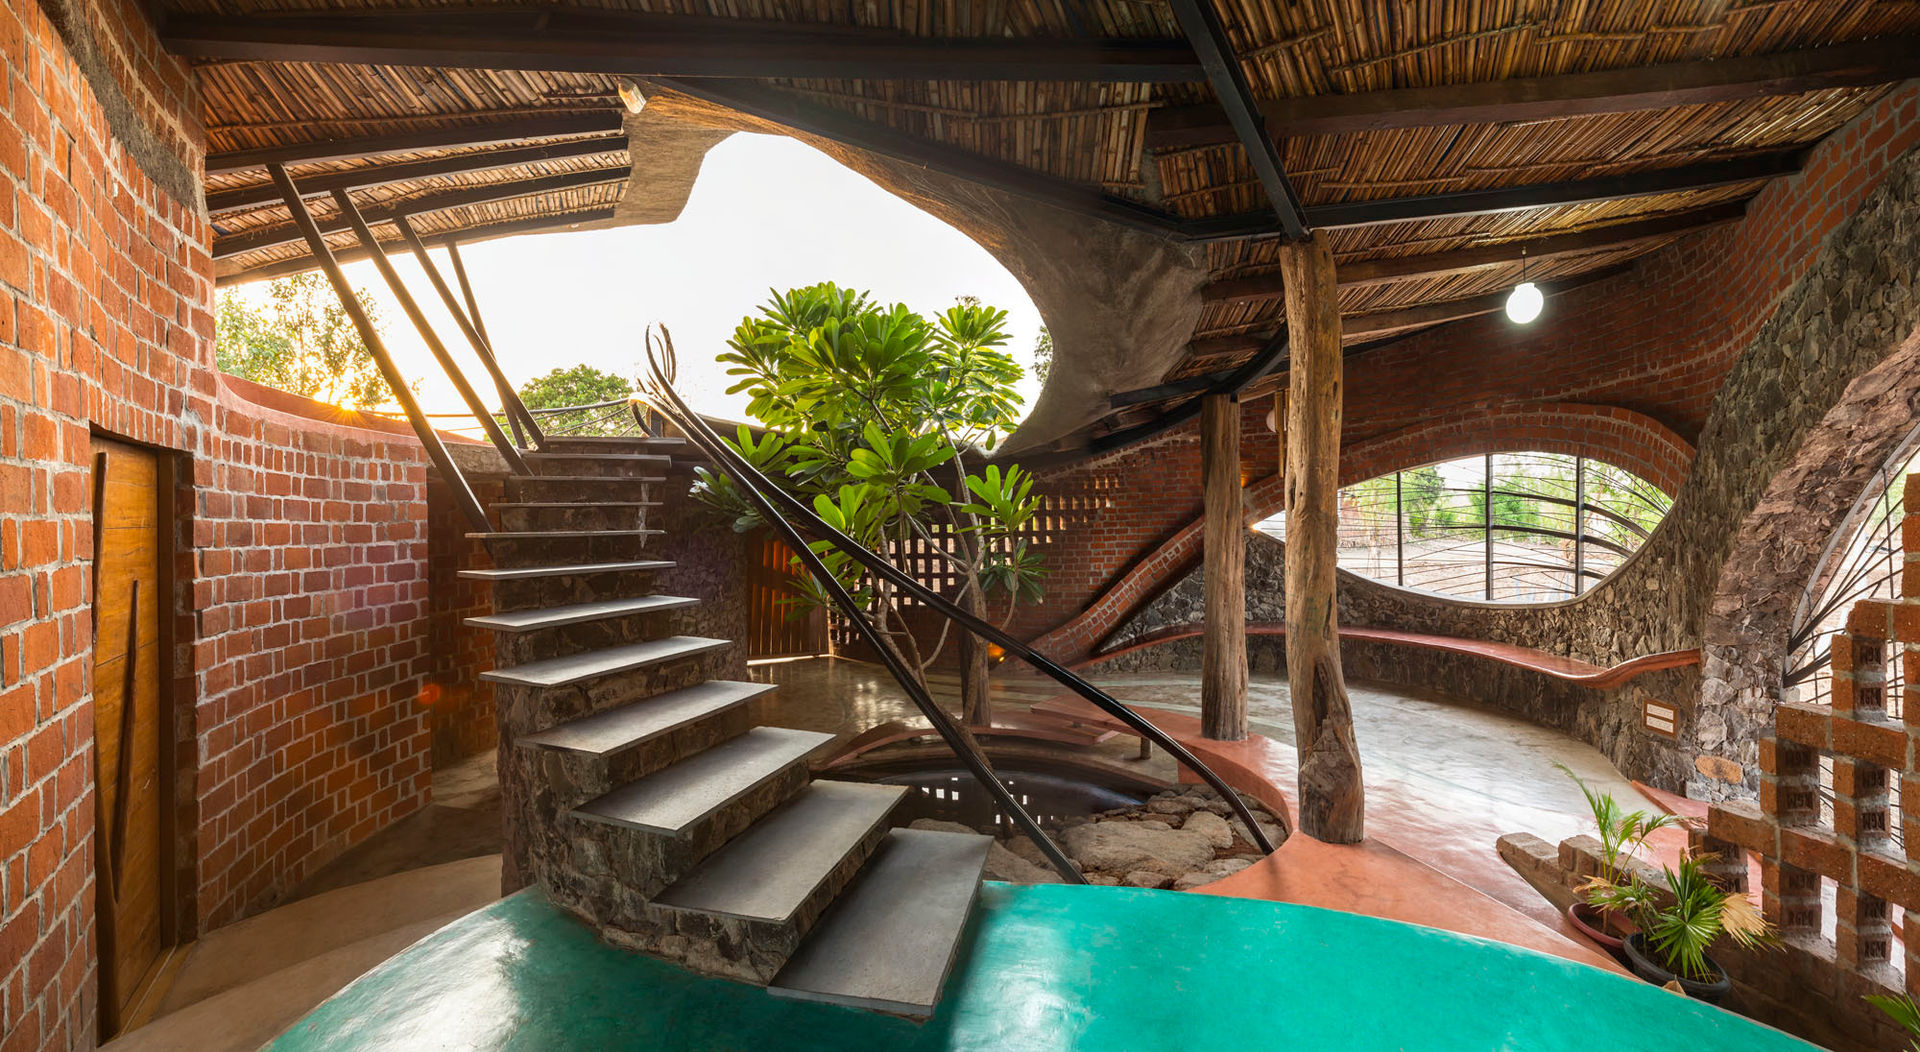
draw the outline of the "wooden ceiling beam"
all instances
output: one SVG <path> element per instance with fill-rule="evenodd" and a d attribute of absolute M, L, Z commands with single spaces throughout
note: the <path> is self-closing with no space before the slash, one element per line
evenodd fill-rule
<path fill-rule="evenodd" d="M 469 174 L 540 162 L 581 158 L 627 150 L 625 135 L 611 135 L 536 146 L 471 153 L 420 161 L 368 166 L 343 172 L 330 172 L 299 179 L 300 191 L 309 197 L 329 193 L 335 189 L 361 189 L 459 174 Z M 207 208 L 210 215 L 282 204 L 277 189 L 270 182 L 207 193 Z"/>
<path fill-rule="evenodd" d="M 453 190 L 402 200 L 382 207 L 366 209 L 364 215 L 369 223 L 385 222 L 398 215 L 414 216 L 449 209 L 626 181 L 632 172 L 630 166 L 622 165 Z M 290 223 L 255 230 L 215 239 L 211 254 L 216 261 L 302 240 L 301 231 Z M 336 215 L 319 221 L 321 233 L 335 233 L 352 229 L 345 218 Z"/>
<path fill-rule="evenodd" d="M 533 217 L 467 228 L 454 232 L 424 237 L 429 244 L 444 245 L 451 241 L 467 244 L 492 238 L 545 232 L 582 223 L 604 221 L 614 217 L 614 206 L 599 206 L 572 212 Z M 311 270 L 320 265 L 311 255 L 303 255 L 218 276 L 215 283 L 220 286 L 281 277 Z M 333 251 L 334 258 L 342 263 L 370 257 L 371 252 L 365 246 L 354 244 Z M 381 250 L 391 253 L 406 249 L 407 242 L 398 238 L 380 243 Z"/>
<path fill-rule="evenodd" d="M 161 28 L 162 41 L 173 52 L 196 58 L 553 71 L 661 77 L 1174 83 L 1206 79 L 1190 47 L 1175 40 L 1094 38 L 924 37 L 869 28 L 616 11 L 520 7 L 494 9 L 306 12 L 244 15 L 170 14 Z"/>
<path fill-rule="evenodd" d="M 1282 236 L 1290 240 L 1305 239 L 1308 233 L 1302 205 L 1287 176 L 1276 140 L 1266 132 L 1265 123 L 1244 73 L 1211 0 L 1170 0 L 1171 8 L 1201 63 L 1237 140 L 1242 144 L 1274 211 Z"/>
<path fill-rule="evenodd" d="M 482 121 L 363 136 L 341 136 L 272 146 L 210 153 L 205 160 L 208 175 L 244 170 L 274 163 L 289 165 L 345 160 L 423 150 L 521 144 L 529 140 L 621 132 L 623 125 L 621 112 L 611 104 L 604 110 Z"/>
<path fill-rule="evenodd" d="M 1524 259 L 1534 262 L 1624 247 L 1638 243 L 1682 234 L 1739 220 L 1745 213 L 1745 202 L 1733 202 L 1705 208 L 1636 220 L 1575 232 L 1436 253 L 1344 263 L 1337 268 L 1340 288 L 1362 287 L 1455 274 L 1497 265 L 1511 265 Z M 1278 272 L 1213 281 L 1201 289 L 1204 302 L 1244 302 L 1276 299 L 1284 296 L 1284 285 Z"/>
<path fill-rule="evenodd" d="M 1920 39 L 1908 37 L 1865 41 L 1767 55 L 1681 62 L 1616 70 L 1337 95 L 1327 94 L 1261 101 L 1259 111 L 1274 138 L 1443 125 L 1541 120 L 1666 108 L 1897 82 L 1920 74 Z M 1239 141 L 1229 113 L 1214 105 L 1195 105 L 1155 110 L 1148 119 L 1146 145 L 1153 149 L 1178 149 L 1225 144 Z"/>
<path fill-rule="evenodd" d="M 1586 179 L 1308 206 L 1306 220 L 1314 228 L 1342 228 L 1561 206 L 1687 192 L 1760 181 L 1799 172 L 1808 148 L 1795 148 L 1741 158 Z M 1197 240 L 1233 240 L 1282 234 L 1265 212 L 1184 221 L 1181 232 Z"/>

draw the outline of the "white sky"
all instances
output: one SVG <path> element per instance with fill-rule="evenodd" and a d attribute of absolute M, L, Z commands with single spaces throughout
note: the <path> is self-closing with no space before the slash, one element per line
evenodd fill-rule
<path fill-rule="evenodd" d="M 729 380 L 714 359 L 739 320 L 767 301 L 768 293 L 826 280 L 871 292 L 880 303 L 901 302 L 926 315 L 944 309 L 965 293 L 1009 312 L 1010 352 L 1027 367 L 1041 320 L 1021 286 L 995 259 L 967 237 L 804 144 L 785 137 L 741 133 L 711 150 L 684 213 L 673 224 L 513 237 L 461 249 L 501 366 L 515 385 L 554 368 L 584 363 L 633 378 L 642 370 L 644 327 L 658 321 L 671 329 L 681 362 L 678 387 L 699 411 L 744 419 L 744 397 L 724 395 Z M 406 376 L 420 379 L 420 399 L 430 414 L 465 410 L 370 262 L 347 265 L 349 280 L 372 294 L 382 309 L 385 337 Z M 392 256 L 399 272 L 477 388 L 492 402 L 484 375 L 410 254 Z M 1029 376 L 1020 385 L 1030 407 L 1039 387 Z M 443 254 L 436 253 L 443 273 L 454 281 Z M 249 297 L 265 287 L 246 286 Z"/>

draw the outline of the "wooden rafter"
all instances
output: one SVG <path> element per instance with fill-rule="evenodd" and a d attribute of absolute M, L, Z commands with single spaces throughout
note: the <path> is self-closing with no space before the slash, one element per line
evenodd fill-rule
<path fill-rule="evenodd" d="M 629 166 L 622 165 L 459 189 L 405 199 L 388 206 L 365 210 L 365 217 L 369 223 L 382 223 L 401 213 L 412 216 L 449 209 L 626 181 L 632 172 Z M 216 261 L 302 240 L 303 232 L 296 224 L 289 223 L 215 239 L 212 254 Z M 330 234 L 352 229 L 346 218 L 337 215 L 319 223 L 322 233 Z"/>
<path fill-rule="evenodd" d="M 309 176 L 300 183 L 301 192 L 319 196 L 335 189 L 361 189 L 459 174 L 469 174 L 549 161 L 575 159 L 626 150 L 628 142 L 623 134 L 517 148 L 483 151 L 421 161 L 365 166 L 347 171 Z M 206 206 L 210 214 L 251 209 L 280 202 L 278 191 L 270 182 L 208 193 Z"/>
<path fill-rule="evenodd" d="M 554 71 L 657 77 L 817 78 L 943 80 L 1083 81 L 1153 83 L 1203 80 L 1192 51 L 1180 42 L 1148 39 L 929 38 L 857 27 L 558 8 L 504 8 L 436 11 L 408 10 L 239 15 L 175 14 L 166 19 L 161 36 L 168 49 L 197 58 Z"/>
<path fill-rule="evenodd" d="M 1686 192 L 1761 181 L 1799 172 L 1807 150 L 1791 149 L 1738 159 L 1650 170 L 1614 176 L 1310 206 L 1305 213 L 1309 225 L 1316 228 L 1341 228 L 1577 204 Z M 1199 240 L 1231 240 L 1282 234 L 1266 213 L 1189 220 L 1181 225 L 1184 233 Z"/>
<path fill-rule="evenodd" d="M 433 244 L 444 244 L 457 238 L 462 245 L 495 238 L 524 234 L 549 232 L 583 223 L 606 221 L 614 217 L 615 206 L 606 205 L 467 228 L 454 232 L 425 236 L 425 240 Z M 215 282 L 220 285 L 281 277 L 315 269 L 320 264 L 310 255 L 302 255 L 248 269 L 220 275 Z M 371 253 L 361 245 L 352 245 L 330 253 L 334 259 L 344 263 L 367 258 Z M 401 251 L 409 247 L 402 238 L 380 241 L 381 249 L 389 253 Z"/>
<path fill-rule="evenodd" d="M 1896 82 L 1920 74 L 1920 40 L 1898 37 L 1767 55 L 1673 63 L 1618 70 L 1346 94 L 1324 94 L 1260 101 L 1259 111 L 1275 139 L 1304 135 L 1352 133 L 1406 127 L 1536 120 L 1647 110 Z M 1218 106 L 1195 105 L 1160 109 L 1149 117 L 1146 144 L 1151 149 L 1178 149 L 1238 142 L 1231 115 Z"/>
<path fill-rule="evenodd" d="M 208 174 L 232 172 L 276 163 L 286 165 L 346 160 L 422 150 L 522 144 L 530 140 L 567 136 L 615 133 L 622 130 L 621 113 L 611 105 L 605 109 L 586 112 L 575 111 L 548 116 L 522 117 L 427 127 L 407 131 L 358 136 L 339 136 L 258 148 L 210 153 L 205 160 Z"/>
<path fill-rule="evenodd" d="M 1491 266 L 1516 264 L 1524 258 L 1534 262 L 1628 246 L 1633 244 L 1686 233 L 1738 220 L 1745 214 L 1745 202 L 1734 202 L 1700 209 L 1518 241 L 1402 257 L 1341 263 L 1336 272 L 1340 288 L 1364 287 L 1406 280 L 1432 278 Z M 1279 272 L 1236 277 L 1212 282 L 1202 288 L 1202 298 L 1209 302 L 1236 302 L 1269 300 L 1283 297 L 1285 287 Z"/>

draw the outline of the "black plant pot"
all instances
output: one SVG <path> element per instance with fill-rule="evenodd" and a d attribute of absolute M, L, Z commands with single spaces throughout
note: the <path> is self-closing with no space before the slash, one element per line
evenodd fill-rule
<path fill-rule="evenodd" d="M 1731 990 L 1730 976 L 1709 956 L 1703 959 L 1717 977 L 1716 982 L 1704 983 L 1677 976 L 1658 963 L 1654 953 L 1648 945 L 1644 934 L 1634 934 L 1625 940 L 1624 949 L 1633 970 L 1638 977 L 1656 985 L 1664 986 L 1677 979 L 1683 991 L 1692 997 L 1710 1004 L 1718 1005 Z"/>

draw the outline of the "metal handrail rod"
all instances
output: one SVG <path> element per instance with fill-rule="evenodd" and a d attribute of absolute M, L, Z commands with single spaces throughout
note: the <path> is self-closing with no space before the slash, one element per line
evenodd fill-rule
<path fill-rule="evenodd" d="M 429 424 L 411 390 L 391 358 L 378 331 L 366 313 L 307 208 L 297 188 L 281 163 L 269 163 L 266 167 L 310 249 L 312 257 L 326 275 L 337 296 L 414 429 L 426 453 L 453 493 L 455 501 L 477 530 L 486 531 L 493 529 L 485 512 L 438 435 Z"/>
<path fill-rule="evenodd" d="M 885 559 L 821 520 L 806 504 L 771 482 L 759 471 L 736 456 L 699 416 L 691 411 L 662 377 L 649 345 L 649 363 L 666 398 L 671 400 L 685 419 L 674 422 L 721 466 L 751 491 L 768 493 L 815 536 L 827 541 L 873 573 L 893 583 L 906 594 L 991 643 L 995 643 L 1156 744 L 1213 788 L 1245 824 L 1252 842 L 1269 854 L 1276 849 L 1239 795 L 1184 746 L 1120 702 L 996 626 L 948 601 Z M 1288 820 L 1283 813 L 1275 816 L 1283 823 Z M 776 514 L 769 521 L 786 521 Z M 670 336 L 665 342 L 671 354 Z"/>
<path fill-rule="evenodd" d="M 396 215 L 393 223 L 413 253 L 444 306 L 491 378 L 502 401 L 503 413 L 513 425 L 517 436 L 519 429 L 515 414 L 528 425 L 537 446 L 545 446 L 545 436 L 528 417 L 526 408 L 499 366 L 489 343 L 470 318 L 444 279 L 424 244 L 405 215 Z M 375 245 L 375 257 L 380 254 Z"/>
<path fill-rule="evenodd" d="M 766 520 L 828 593 L 835 605 L 874 650 L 917 707 L 978 782 L 992 794 L 1000 806 L 1047 857 L 1057 871 L 1071 883 L 1087 884 L 1083 874 L 1007 789 L 969 738 L 933 699 L 895 650 L 859 610 L 858 604 L 832 574 L 792 524 L 778 514 L 763 494 L 748 481 L 741 487 Z M 718 450 L 709 447 L 710 435 L 696 436 L 689 432 L 691 440 L 718 463 Z M 680 412 L 691 416 L 691 411 L 662 379 L 659 384 Z M 649 344 L 650 363 L 654 354 Z"/>
<path fill-rule="evenodd" d="M 368 252 L 369 257 L 445 374 L 514 473 L 525 476 L 532 473 L 521 454 L 467 380 L 400 277 L 347 191 L 335 188 L 332 193 L 338 211 Z"/>

